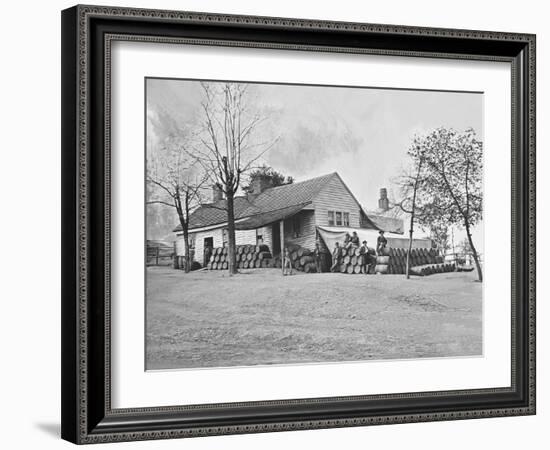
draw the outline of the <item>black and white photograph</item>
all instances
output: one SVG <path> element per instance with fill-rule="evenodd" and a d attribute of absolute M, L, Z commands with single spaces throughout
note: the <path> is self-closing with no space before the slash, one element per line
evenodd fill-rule
<path fill-rule="evenodd" d="M 483 355 L 483 284 L 484 260 L 483 191 L 483 92 L 268 83 L 189 79 L 145 78 L 145 86 L 145 350 L 145 370 L 187 369 L 435 358 L 479 357 Z"/>

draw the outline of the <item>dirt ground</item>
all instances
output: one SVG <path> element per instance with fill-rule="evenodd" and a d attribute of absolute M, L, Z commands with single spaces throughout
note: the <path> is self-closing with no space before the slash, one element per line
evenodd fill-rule
<path fill-rule="evenodd" d="M 148 267 L 147 272 L 147 349 L 147 369 L 215 367 L 269 364 L 278 364 L 478 355 L 482 354 L 482 284 L 475 281 L 475 273 L 450 273 L 406 280 L 403 275 L 299 274 L 282 278 L 280 269 L 255 269 L 231 277 L 224 271 L 186 273 L 166 267 Z"/>

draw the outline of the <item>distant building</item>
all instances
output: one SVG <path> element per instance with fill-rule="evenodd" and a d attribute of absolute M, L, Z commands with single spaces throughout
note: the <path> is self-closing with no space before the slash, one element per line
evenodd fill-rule
<path fill-rule="evenodd" d="M 378 201 L 378 208 L 374 210 L 366 210 L 366 212 L 374 224 L 379 228 L 385 231 L 398 234 L 403 234 L 405 231 L 404 219 L 405 213 L 394 208 L 390 208 L 390 206 L 386 188 L 380 188 L 380 197 Z"/>

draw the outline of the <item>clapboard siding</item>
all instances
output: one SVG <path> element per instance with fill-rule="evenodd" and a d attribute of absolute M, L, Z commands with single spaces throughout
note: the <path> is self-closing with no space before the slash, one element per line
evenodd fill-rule
<path fill-rule="evenodd" d="M 360 227 L 360 206 L 348 190 L 338 175 L 334 175 L 328 182 L 314 200 L 313 204 L 315 208 L 315 223 L 319 226 L 328 226 L 328 211 L 335 211 L 348 212 L 350 216 L 350 222 L 349 226 L 357 228 Z"/>
<path fill-rule="evenodd" d="M 204 239 L 207 238 L 212 237 L 214 247 L 221 247 L 223 244 L 223 227 L 195 233 L 190 233 L 190 242 L 194 239 L 195 245 L 194 260 L 202 265 L 206 264 L 203 260 L 204 252 Z M 272 233 L 270 227 L 263 227 L 257 230 L 236 230 L 235 235 L 236 245 L 257 245 L 257 234 L 261 234 L 263 237 L 263 242 L 271 248 L 272 240 Z M 178 235 L 176 242 L 176 254 L 179 256 L 185 256 L 184 242 L 183 235 Z"/>
<path fill-rule="evenodd" d="M 299 220 L 300 224 L 298 237 L 295 235 L 293 227 L 293 218 L 289 218 L 284 221 L 284 229 L 285 231 L 284 236 L 285 244 L 292 244 L 299 245 L 310 250 L 313 250 L 315 246 L 316 231 L 315 216 L 315 212 L 311 210 L 303 210 L 295 215 Z"/>
<path fill-rule="evenodd" d="M 257 234 L 262 236 L 263 244 L 268 246 L 271 252 L 272 250 L 272 242 L 273 244 L 272 235 L 272 227 L 273 226 L 270 225 L 263 227 L 257 229 Z"/>

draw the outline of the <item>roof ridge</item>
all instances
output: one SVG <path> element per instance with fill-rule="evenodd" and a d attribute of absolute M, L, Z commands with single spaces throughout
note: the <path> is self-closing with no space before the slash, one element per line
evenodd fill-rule
<path fill-rule="evenodd" d="M 263 193 L 267 191 L 285 187 L 290 186 L 294 186 L 320 179 L 320 178 L 327 177 L 333 175 L 337 175 L 339 174 L 335 171 L 333 172 L 306 179 L 301 181 L 284 184 L 277 186 L 270 187 L 261 192 Z"/>

